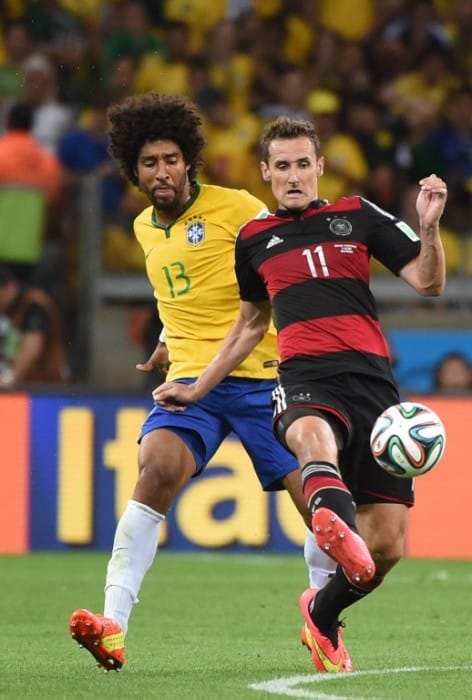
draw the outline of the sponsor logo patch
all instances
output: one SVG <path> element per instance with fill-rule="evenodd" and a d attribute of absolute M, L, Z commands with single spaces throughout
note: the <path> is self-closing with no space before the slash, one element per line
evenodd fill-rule
<path fill-rule="evenodd" d="M 278 236 L 274 234 L 273 234 L 266 246 L 266 249 L 268 249 L 283 242 L 283 239 Z"/>

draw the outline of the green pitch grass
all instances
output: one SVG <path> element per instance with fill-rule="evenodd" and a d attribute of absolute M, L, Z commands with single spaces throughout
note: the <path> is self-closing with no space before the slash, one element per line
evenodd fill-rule
<path fill-rule="evenodd" d="M 472 566 L 470 562 L 404 560 L 381 587 L 368 598 L 346 611 L 344 638 L 357 668 L 354 674 L 315 674 L 309 654 L 298 642 L 301 623 L 297 597 L 306 585 L 307 576 L 302 556 L 201 554 L 189 555 L 161 552 L 146 579 L 132 617 L 127 643 L 127 660 L 122 672 L 105 674 L 96 667 L 93 658 L 68 637 L 67 624 L 70 613 L 80 606 L 101 612 L 106 555 L 97 553 L 45 554 L 0 558 L 1 603 L 0 628 L 0 700 L 31 698 L 137 699 L 182 700 L 253 700 L 290 697 L 307 698 L 425 700 L 472 698 L 472 646 L 470 639 L 472 612 Z"/>

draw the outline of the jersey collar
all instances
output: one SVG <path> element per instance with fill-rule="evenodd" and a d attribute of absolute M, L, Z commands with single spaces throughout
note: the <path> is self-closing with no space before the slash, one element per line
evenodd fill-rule
<path fill-rule="evenodd" d="M 302 211 L 298 212 L 288 209 L 276 209 L 275 216 L 282 218 L 299 218 L 304 216 L 307 211 L 314 209 L 318 209 L 328 204 L 328 200 L 324 199 L 316 199 L 309 203 L 307 207 Z"/>
<path fill-rule="evenodd" d="M 151 222 L 154 227 L 162 229 L 167 232 L 174 224 L 192 205 L 200 193 L 201 187 L 200 183 L 194 181 L 190 184 L 192 184 L 192 193 L 190 197 L 185 204 L 183 208 L 177 217 L 170 224 L 164 225 L 159 222 L 156 216 L 155 208 L 153 208 L 151 216 Z"/>

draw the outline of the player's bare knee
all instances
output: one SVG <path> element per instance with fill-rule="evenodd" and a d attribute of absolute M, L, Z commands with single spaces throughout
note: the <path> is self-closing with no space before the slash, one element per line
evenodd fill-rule
<path fill-rule="evenodd" d="M 379 536 L 375 542 L 369 543 L 369 548 L 378 568 L 382 573 L 386 573 L 388 571 L 400 561 L 404 555 L 405 545 L 403 537 L 389 537 L 386 535 L 385 537 Z"/>
<path fill-rule="evenodd" d="M 139 465 L 139 481 L 148 483 L 153 490 L 158 490 L 161 488 L 168 488 L 176 479 L 176 472 L 167 468 L 165 464 L 160 463 L 155 460 L 142 460 Z"/>
<path fill-rule="evenodd" d="M 146 460 L 140 461 L 139 468 L 139 477 L 134 491 L 133 498 L 148 505 L 164 515 L 169 509 L 177 494 L 182 486 L 182 476 L 177 469 L 171 469 L 164 463 L 154 460 Z"/>
<path fill-rule="evenodd" d="M 313 459 L 328 461 L 335 463 L 337 462 L 338 450 L 334 435 L 328 423 L 317 417 L 306 417 L 298 420 L 287 429 L 285 437 L 288 447 L 297 457 L 301 465 Z"/>

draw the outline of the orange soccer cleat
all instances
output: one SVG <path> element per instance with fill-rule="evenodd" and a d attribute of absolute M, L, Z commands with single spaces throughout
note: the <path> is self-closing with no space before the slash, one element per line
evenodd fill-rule
<path fill-rule="evenodd" d="M 315 667 L 318 671 L 334 673 L 341 672 L 349 672 L 353 671 L 353 664 L 348 652 L 341 638 L 341 630 L 338 628 L 337 647 L 335 648 L 331 640 L 322 633 L 312 620 L 309 611 L 309 607 L 311 602 L 319 590 L 311 588 L 305 590 L 300 597 L 300 609 L 305 622 L 301 632 L 301 642 L 310 650 Z"/>
<path fill-rule="evenodd" d="M 313 532 L 318 546 L 338 563 L 343 569 L 347 577 L 356 585 L 366 584 L 375 574 L 375 564 L 363 539 L 349 528 L 345 522 L 331 510 L 322 507 L 315 510 L 312 518 Z"/>
<path fill-rule="evenodd" d="M 107 672 L 112 670 L 119 671 L 124 663 L 125 659 L 124 646 L 124 635 L 119 625 L 115 621 L 100 614 L 95 614 L 85 609 L 79 609 L 72 614 L 69 623 L 69 630 L 72 637 L 82 647 L 86 648 L 94 657 L 100 666 Z"/>

